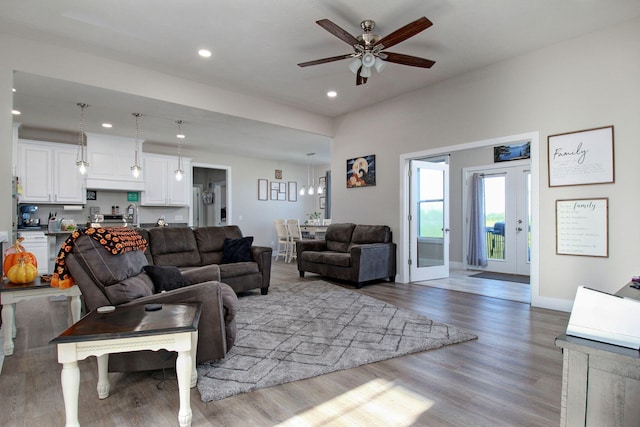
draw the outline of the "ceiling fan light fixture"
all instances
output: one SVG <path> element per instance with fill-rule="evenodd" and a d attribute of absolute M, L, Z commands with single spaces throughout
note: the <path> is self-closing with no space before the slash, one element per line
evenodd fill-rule
<path fill-rule="evenodd" d="M 362 64 L 363 68 L 368 68 L 373 67 L 376 61 L 376 57 L 370 52 L 366 52 L 362 57 Z"/>
<path fill-rule="evenodd" d="M 369 78 L 371 75 L 371 69 L 367 67 L 362 67 L 362 68 L 360 72 L 360 76 L 364 78 Z"/>
<path fill-rule="evenodd" d="M 352 73 L 356 74 L 361 66 L 362 64 L 362 60 L 361 62 L 360 58 L 355 58 L 349 63 L 348 67 L 352 72 Z"/>
<path fill-rule="evenodd" d="M 386 66 L 386 62 L 381 59 L 378 57 L 376 57 L 375 62 L 375 68 L 378 73 L 382 72 Z"/>

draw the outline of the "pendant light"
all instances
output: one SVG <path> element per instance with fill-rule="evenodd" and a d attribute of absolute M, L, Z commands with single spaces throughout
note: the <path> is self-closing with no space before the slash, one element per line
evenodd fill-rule
<path fill-rule="evenodd" d="M 175 171 L 175 177 L 176 181 L 181 181 L 183 178 L 184 171 L 182 168 L 182 158 L 181 154 L 182 150 L 182 141 L 185 137 L 181 130 L 181 126 L 183 122 L 182 120 L 177 120 L 176 122 L 178 126 L 178 131 L 176 136 L 178 139 L 178 165 Z"/>
<path fill-rule="evenodd" d="M 135 118 L 135 160 L 134 164 L 131 168 L 132 174 L 134 178 L 139 178 L 142 168 L 139 163 L 139 117 L 141 117 L 141 113 L 131 113 Z"/>
<path fill-rule="evenodd" d="M 299 195 L 304 196 L 305 194 L 312 195 L 314 194 L 315 190 L 313 185 L 314 179 L 313 177 L 309 182 L 309 178 L 312 173 L 310 165 L 311 165 L 311 161 L 309 161 L 307 167 L 308 165 L 307 176 L 307 187 L 303 186 L 301 187 L 299 191 Z M 312 158 L 310 157 L 315 155 L 315 153 L 307 153 L 308 158 L 310 159 Z"/>
<path fill-rule="evenodd" d="M 80 107 L 79 139 L 79 143 L 77 159 L 76 163 L 78 170 L 81 175 L 86 175 L 89 164 L 86 157 L 87 156 L 86 149 L 86 143 L 84 131 L 84 118 L 83 120 L 84 109 L 89 105 L 85 103 L 77 103 L 77 106 Z"/>

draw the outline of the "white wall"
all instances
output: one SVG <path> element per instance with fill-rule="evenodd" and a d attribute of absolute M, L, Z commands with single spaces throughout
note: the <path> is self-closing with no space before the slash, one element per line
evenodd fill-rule
<path fill-rule="evenodd" d="M 359 155 L 376 154 L 377 186 L 350 190 L 336 179 L 333 189 L 334 220 L 389 224 L 395 233 L 399 230 L 399 158 L 401 154 L 534 131 L 540 131 L 540 219 L 540 253 L 539 294 L 534 297 L 538 305 L 569 310 L 578 285 L 585 285 L 608 291 L 616 291 L 640 270 L 640 255 L 635 247 L 640 233 L 637 165 L 640 154 L 640 19 L 607 30 L 568 41 L 466 74 L 444 82 L 344 116 L 337 122 L 332 154 L 332 170 L 335 177 L 344 175 L 345 159 Z M 597 127 L 615 125 L 615 184 L 548 188 L 546 139 L 548 135 Z M 590 197 L 609 197 L 609 258 L 603 258 L 555 255 L 555 199 Z"/>

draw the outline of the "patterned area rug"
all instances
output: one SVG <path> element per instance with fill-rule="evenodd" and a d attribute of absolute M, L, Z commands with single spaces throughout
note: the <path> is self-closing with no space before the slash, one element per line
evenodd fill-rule
<path fill-rule="evenodd" d="M 203 402 L 218 400 L 237 394 L 329 373 L 407 354 L 436 348 L 477 338 L 467 331 L 432 320 L 373 298 L 321 281 L 271 285 L 268 295 L 240 296 L 236 319 L 238 332 L 235 345 L 223 360 L 198 365 L 198 388 Z"/>

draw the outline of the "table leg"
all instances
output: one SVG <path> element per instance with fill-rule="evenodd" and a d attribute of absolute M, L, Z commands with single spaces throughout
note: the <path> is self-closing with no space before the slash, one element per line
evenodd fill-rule
<path fill-rule="evenodd" d="M 187 427 L 191 426 L 192 416 L 192 411 L 190 405 L 190 387 L 189 387 L 191 380 L 192 360 L 191 351 L 179 351 L 176 363 L 176 369 L 179 391 L 180 407 L 178 415 L 178 419 L 180 427 Z"/>
<path fill-rule="evenodd" d="M 74 362 L 63 363 L 61 375 L 61 381 L 65 408 L 66 422 L 65 427 L 79 427 L 80 425 L 78 419 L 78 402 L 80 378 L 80 372 L 77 361 L 72 361 Z"/>
<path fill-rule="evenodd" d="M 16 335 L 15 318 L 15 303 L 12 303 L 3 305 L 2 312 L 2 321 L 4 333 L 4 345 L 3 349 L 4 353 L 4 356 L 9 356 L 13 354 L 14 350 L 13 337 L 14 339 Z"/>
<path fill-rule="evenodd" d="M 192 388 L 197 385 L 198 375 L 196 367 L 197 342 L 198 338 L 198 331 L 191 332 L 191 357 L 192 361 L 191 380 L 190 387 Z"/>
<path fill-rule="evenodd" d="M 72 296 L 69 301 L 71 314 L 72 322 L 75 323 L 80 319 L 81 309 L 81 301 L 79 296 Z"/>
<path fill-rule="evenodd" d="M 97 356 L 98 370 L 98 376 L 97 391 L 99 399 L 104 399 L 108 397 L 110 390 L 110 385 L 108 377 L 108 363 L 109 353 Z"/>

